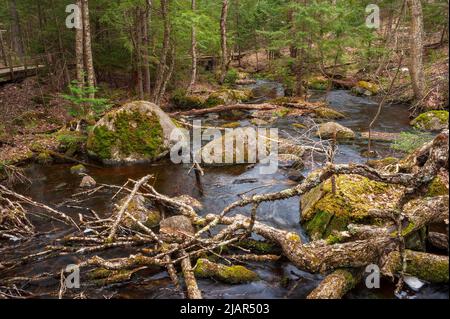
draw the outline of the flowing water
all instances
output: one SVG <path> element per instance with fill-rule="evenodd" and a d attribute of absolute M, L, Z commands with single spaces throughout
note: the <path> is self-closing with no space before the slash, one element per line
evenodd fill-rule
<path fill-rule="evenodd" d="M 193 174 L 188 175 L 189 167 L 164 161 L 153 165 L 145 164 L 119 167 L 89 168 L 89 174 L 99 183 L 122 185 L 129 178 L 137 179 L 147 174 L 153 174 L 156 178 L 154 184 L 157 191 L 170 196 L 188 194 L 200 200 L 204 206 L 202 213 L 219 213 L 225 206 L 239 199 L 239 194 L 247 195 L 277 191 L 296 185 L 288 177 L 293 171 L 282 169 L 271 175 L 259 175 L 259 165 L 205 168 L 205 175 L 202 179 L 204 194 L 199 194 Z M 204 279 L 198 281 L 205 298 L 304 298 L 324 278 L 320 275 L 305 273 L 286 261 L 270 263 L 251 263 L 247 266 L 257 272 L 261 280 L 252 283 L 239 285 L 228 285 Z M 33 182 L 30 186 L 19 186 L 16 190 L 40 202 L 55 206 L 66 201 L 75 193 L 81 191 L 79 185 L 81 177 L 70 174 L 70 164 L 54 164 L 50 166 L 34 165 L 27 169 L 27 175 Z M 178 293 L 174 290 L 166 272 L 148 269 L 134 274 L 130 282 L 101 288 L 86 288 L 85 295 L 91 298 L 113 297 L 118 298 L 179 298 Z M 355 97 L 347 91 L 338 90 L 329 92 L 327 96 L 317 94 L 314 98 L 326 98 L 333 108 L 346 114 L 347 118 L 338 122 L 358 132 L 365 131 L 377 108 L 377 103 L 367 98 Z M 299 198 L 287 200 L 262 204 L 258 210 L 258 220 L 272 226 L 297 232 L 306 242 L 308 237 L 300 225 Z M 35 219 L 41 235 L 25 243 L 12 243 L 10 248 L 0 248 L 0 252 L 5 259 L 26 255 L 37 252 L 56 239 L 68 235 L 68 230 L 57 223 Z M 408 129 L 408 111 L 406 105 L 394 105 L 385 107 L 374 130 L 386 132 L 400 132 Z M 30 264 L 26 264 L 16 270 L 13 276 L 29 276 L 45 272 L 57 273 L 68 264 L 80 262 L 80 257 L 64 256 Z M 105 190 L 96 193 L 93 197 L 75 205 L 91 208 L 101 216 L 108 216 L 112 208 L 111 199 L 113 192 Z M 340 145 L 336 161 L 342 163 L 367 161 L 361 154 L 367 147 L 365 142 L 358 141 L 351 144 Z M 393 284 L 383 280 L 381 284 L 382 289 L 370 290 L 361 284 L 349 294 L 347 298 L 393 298 Z M 274 82 L 258 80 L 256 84 L 251 86 L 258 97 L 252 103 L 258 103 L 284 94 L 282 86 Z M 28 284 L 26 289 L 40 294 L 44 297 L 54 297 L 59 288 L 59 279 L 54 278 Z M 420 293 L 408 293 L 412 298 L 448 298 L 448 286 L 427 285 Z M 291 125 L 297 119 L 282 119 L 270 125 L 280 129 L 281 133 L 298 134 Z M 127 257 L 133 251 L 122 248 L 100 253 L 104 257 Z M 375 149 L 384 156 L 392 153 L 387 143 L 375 143 Z M 61 206 L 58 208 L 74 217 L 77 213 L 86 214 L 85 210 Z M 205 119 L 208 124 L 222 124 L 224 119 L 209 116 Z M 307 164 L 302 173 L 306 174 L 314 167 Z M 249 214 L 245 209 L 240 209 L 238 213 Z M 241 120 L 242 124 L 248 124 L 248 120 Z"/>

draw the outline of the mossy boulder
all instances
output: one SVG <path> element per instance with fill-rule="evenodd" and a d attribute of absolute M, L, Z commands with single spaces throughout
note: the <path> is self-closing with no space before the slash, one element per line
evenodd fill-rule
<path fill-rule="evenodd" d="M 385 209 L 394 208 L 404 191 L 404 187 L 373 181 L 358 175 L 340 175 L 335 177 L 336 183 L 336 194 L 332 193 L 332 183 L 330 178 L 301 197 L 301 221 L 309 235 L 315 239 L 322 238 L 326 238 L 335 231 L 344 231 L 349 223 L 363 223 L 369 221 L 368 214 L 368 210 L 379 208 Z"/>
<path fill-rule="evenodd" d="M 240 90 L 226 89 L 225 89 L 211 93 L 206 101 L 207 104 L 211 106 L 216 105 L 226 105 L 240 103 L 248 101 L 252 98 L 252 92 L 249 90 Z"/>
<path fill-rule="evenodd" d="M 307 83 L 307 87 L 310 89 L 315 90 L 325 90 L 329 87 L 330 81 L 326 77 L 322 76 L 318 76 L 316 77 L 310 78 Z"/>
<path fill-rule="evenodd" d="M 449 123 L 449 111 L 429 111 L 421 114 L 409 123 L 415 128 L 421 130 L 434 131 L 439 131 L 444 129 L 448 127 Z"/>
<path fill-rule="evenodd" d="M 332 139 L 335 135 L 337 139 L 354 139 L 356 135 L 355 134 L 352 130 L 337 123 L 333 122 L 328 122 L 319 125 L 319 129 L 317 130 L 316 135 L 324 139 Z"/>
<path fill-rule="evenodd" d="M 352 88 L 352 92 L 356 94 L 357 95 L 363 95 L 370 96 L 378 94 L 378 93 L 380 89 L 378 85 L 367 81 L 358 81 L 355 86 L 355 87 Z"/>
<path fill-rule="evenodd" d="M 126 212 L 133 216 L 137 220 L 146 226 L 151 228 L 157 226 L 161 220 L 161 216 L 160 212 L 156 208 L 152 207 L 150 203 L 141 195 L 136 195 L 130 202 L 126 210 Z M 121 222 L 123 226 L 133 229 L 138 229 L 139 226 L 137 224 L 133 219 L 128 216 L 124 216 Z M 127 197 L 125 197 L 118 202 L 114 211 L 114 216 L 123 205 L 127 199 Z"/>
<path fill-rule="evenodd" d="M 87 171 L 86 167 L 82 164 L 77 164 L 79 165 L 75 165 L 70 168 L 70 172 L 73 174 L 75 174 L 79 175 L 87 172 Z"/>
<path fill-rule="evenodd" d="M 333 109 L 328 107 L 319 107 L 314 109 L 314 115 L 319 118 L 323 119 L 327 119 L 332 120 L 342 119 L 346 117 L 344 114 Z"/>
<path fill-rule="evenodd" d="M 230 284 L 237 284 L 255 281 L 258 280 L 258 275 L 254 272 L 250 270 L 243 266 L 237 265 L 231 266 L 227 266 L 209 261 L 210 260 L 202 258 L 197 260 L 197 262 L 194 268 L 194 273 L 196 277 L 201 278 L 213 278 L 222 282 Z"/>
<path fill-rule="evenodd" d="M 158 159 L 168 154 L 169 149 L 176 141 L 171 138 L 172 131 L 177 128 L 173 121 L 156 105 L 152 103 L 143 101 L 129 103 L 118 109 L 108 113 L 97 123 L 89 134 L 87 145 L 87 150 L 89 155 L 101 161 L 105 164 L 114 164 L 144 162 L 150 162 Z"/>

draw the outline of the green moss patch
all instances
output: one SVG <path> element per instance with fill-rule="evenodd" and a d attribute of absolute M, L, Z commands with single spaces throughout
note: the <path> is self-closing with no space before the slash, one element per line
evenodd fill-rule
<path fill-rule="evenodd" d="M 156 158 L 163 150 L 163 130 L 156 115 L 148 116 L 136 111 L 132 112 L 124 111 L 115 114 L 114 118 L 109 119 L 113 127 L 111 128 L 105 125 L 96 126 L 90 135 L 87 143 L 87 147 L 90 154 L 102 160 L 107 160 L 114 159 L 118 153 L 122 157 L 136 156 L 137 157 L 151 160 Z"/>
<path fill-rule="evenodd" d="M 373 208 L 393 208 L 403 192 L 404 188 L 370 180 L 367 178 L 356 175 L 340 175 L 335 177 L 336 183 L 336 192 L 334 195 L 332 191 L 331 179 L 329 179 L 310 191 L 301 197 L 302 220 L 309 235 L 316 239 L 328 237 L 334 231 L 344 231 L 349 223 L 363 223 L 369 220 L 368 211 Z"/>

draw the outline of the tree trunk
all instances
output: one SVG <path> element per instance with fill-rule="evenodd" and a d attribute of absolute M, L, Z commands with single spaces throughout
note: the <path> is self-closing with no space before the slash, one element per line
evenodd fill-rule
<path fill-rule="evenodd" d="M 221 38 L 221 54 L 222 52 L 221 61 L 221 73 L 219 83 L 223 84 L 224 81 L 226 76 L 228 64 L 227 62 L 228 58 L 227 47 L 227 23 L 228 9 L 229 1 L 227 0 L 223 0 L 221 16 L 220 24 Z"/>
<path fill-rule="evenodd" d="M 16 4 L 16 0 L 10 0 L 10 13 L 12 18 L 11 33 L 11 38 L 14 51 L 18 54 L 21 64 L 24 60 L 24 56 L 25 54 L 24 50 L 22 33 L 20 24 L 20 20 Z"/>
<path fill-rule="evenodd" d="M 191 93 L 195 85 L 197 76 L 197 45 L 196 32 L 196 28 L 194 24 L 192 25 L 191 34 L 191 53 L 192 57 L 191 76 L 191 80 L 187 91 Z M 195 14 L 196 8 L 196 0 L 191 0 L 191 7 L 194 14 Z"/>
<path fill-rule="evenodd" d="M 410 10 L 411 18 L 411 27 L 410 48 L 411 52 L 410 57 L 410 73 L 415 99 L 419 104 L 423 97 L 425 88 L 423 64 L 423 19 L 422 6 L 420 0 L 408 0 L 408 6 Z"/>
<path fill-rule="evenodd" d="M 84 56 L 83 51 L 84 53 L 83 32 L 84 34 L 83 22 L 78 24 L 76 30 L 75 42 L 76 64 L 76 71 L 77 85 L 80 91 L 80 93 L 84 86 Z M 77 5 L 80 9 L 82 13 L 83 4 L 82 0 L 77 0 Z"/>
<path fill-rule="evenodd" d="M 150 35 L 149 37 L 151 18 L 152 0 L 147 0 L 145 11 L 143 18 L 143 61 L 144 83 L 144 92 L 149 98 L 151 94 L 151 85 L 150 64 L 149 60 L 150 52 Z"/>
<path fill-rule="evenodd" d="M 91 43 L 91 34 L 89 16 L 89 9 L 88 0 L 83 0 L 83 29 L 84 47 L 85 65 L 87 76 L 87 84 L 90 90 L 89 94 L 89 98 L 94 98 L 96 93 L 92 90 L 95 86 L 95 76 L 93 62 Z"/>
<path fill-rule="evenodd" d="M 170 47 L 170 33 L 169 10 L 169 0 L 161 0 L 161 12 L 164 28 L 163 43 L 163 47 L 161 52 L 160 59 L 157 69 L 156 76 L 156 81 L 154 90 L 153 95 L 153 101 L 156 103 L 160 101 L 161 97 L 161 89 L 163 85 L 164 79 L 164 74 L 166 73 L 167 65 L 167 58 L 169 53 Z"/>
<path fill-rule="evenodd" d="M 135 58 L 137 78 L 137 91 L 139 95 L 139 99 L 142 100 L 144 99 L 144 94 L 143 73 L 143 62 L 142 64 L 143 51 L 142 47 L 143 41 L 143 22 L 142 20 L 143 14 L 140 7 L 137 7 L 135 10 L 134 28 L 135 40 Z"/>

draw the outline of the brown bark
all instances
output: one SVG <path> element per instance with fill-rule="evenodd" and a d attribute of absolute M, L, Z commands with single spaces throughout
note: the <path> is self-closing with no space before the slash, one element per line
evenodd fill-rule
<path fill-rule="evenodd" d="M 272 110 L 277 108 L 277 106 L 270 104 L 265 103 L 263 104 L 243 104 L 225 105 L 221 105 L 213 107 L 206 109 L 195 109 L 187 111 L 181 112 L 177 112 L 169 114 L 171 116 L 194 115 L 202 115 L 210 113 L 216 113 L 225 112 L 233 110 Z"/>
<path fill-rule="evenodd" d="M 356 278 L 353 273 L 347 270 L 339 269 L 326 276 L 325 278 L 307 297 L 307 299 L 340 299 L 349 291 L 355 286 L 358 280 Z"/>
<path fill-rule="evenodd" d="M 411 17 L 410 58 L 410 73 L 415 99 L 419 104 L 424 96 L 425 85 L 423 63 L 423 31 L 424 33 L 422 6 L 420 0 L 408 0 L 408 6 L 410 11 Z"/>
<path fill-rule="evenodd" d="M 221 44 L 221 73 L 219 83 L 222 85 L 225 79 L 228 67 L 228 60 L 227 37 L 227 21 L 229 1 L 227 0 L 223 0 L 222 5 L 221 17 L 220 22 Z"/>
<path fill-rule="evenodd" d="M 22 32 L 20 22 L 19 13 L 18 15 L 16 0 L 10 0 L 10 13 L 12 18 L 11 31 L 11 36 L 12 46 L 18 55 L 21 62 L 22 64 L 24 61 L 25 52 L 24 48 Z"/>
<path fill-rule="evenodd" d="M 158 104 L 161 98 L 161 90 L 164 83 L 164 78 L 166 71 L 167 67 L 167 60 L 170 48 L 170 35 L 171 29 L 169 19 L 169 0 L 161 0 L 161 15 L 163 23 L 164 28 L 163 41 L 163 45 L 162 50 L 160 56 L 160 60 L 157 69 L 156 76 L 156 80 L 153 95 L 153 102 Z"/>
<path fill-rule="evenodd" d="M 189 257 L 185 257 L 187 258 L 183 258 L 181 262 L 181 266 L 185 281 L 187 289 L 187 297 L 190 299 L 202 299 L 202 295 L 200 290 L 198 287 L 197 282 L 195 278 L 190 259 Z"/>

